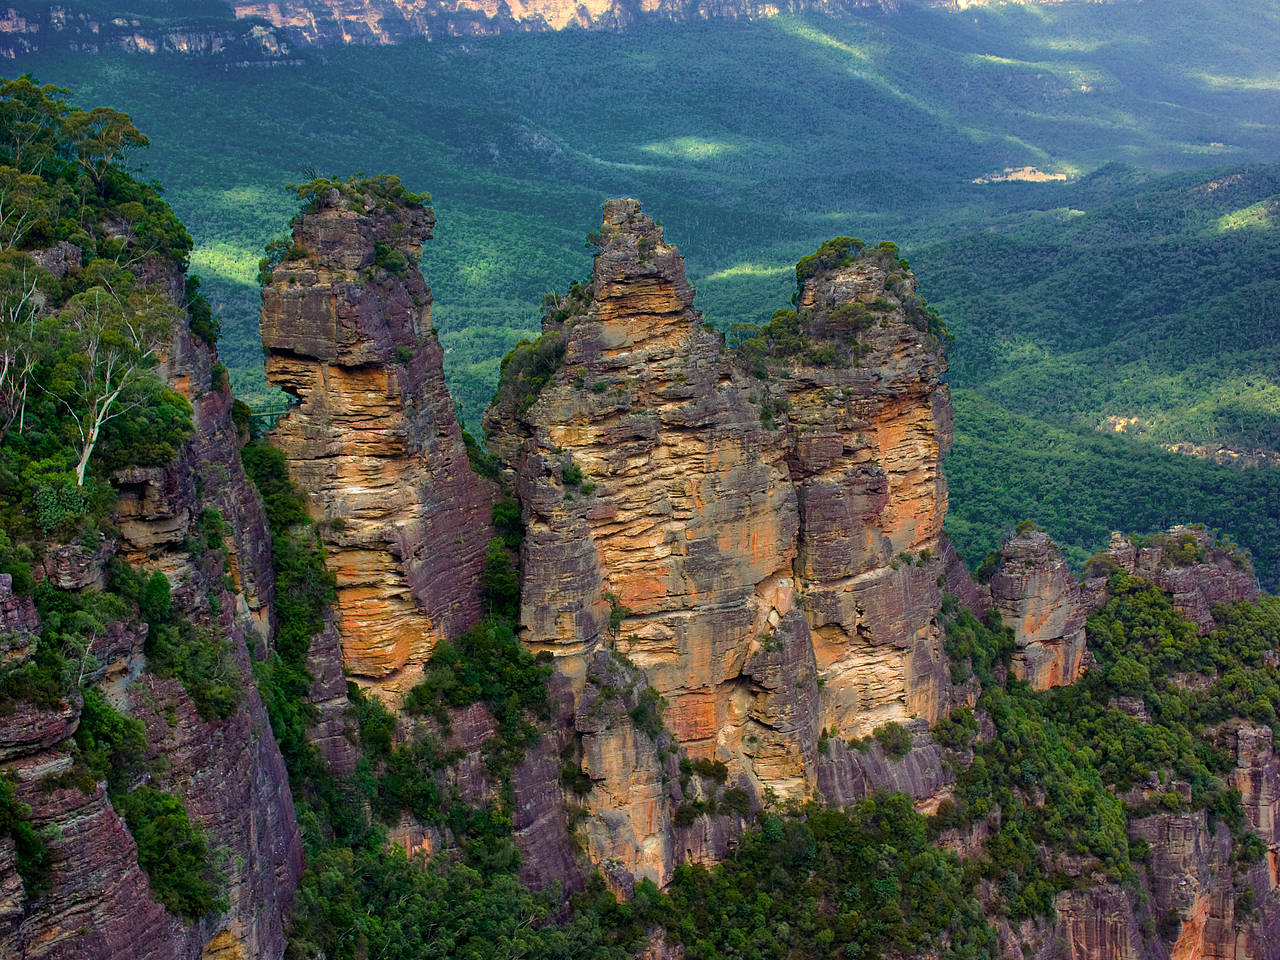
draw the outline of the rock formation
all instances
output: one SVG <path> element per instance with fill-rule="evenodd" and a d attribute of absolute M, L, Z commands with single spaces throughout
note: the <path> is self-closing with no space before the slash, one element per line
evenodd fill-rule
<path fill-rule="evenodd" d="M 392 700 L 419 679 L 420 667 L 437 641 L 469 629 L 482 615 L 478 580 L 490 536 L 496 487 L 472 474 L 453 403 L 444 384 L 442 353 L 431 324 L 431 295 L 417 267 L 423 241 L 430 239 L 434 216 L 395 182 L 384 179 L 324 188 L 294 220 L 292 247 L 263 291 L 262 332 L 268 378 L 298 401 L 277 425 L 271 439 L 285 453 L 291 477 L 305 494 L 337 578 L 336 626 L 346 673 Z"/>
<path fill-rule="evenodd" d="M 524 639 L 535 650 L 550 650 L 581 689 L 596 650 L 609 647 L 638 666 L 665 702 L 664 722 L 690 756 L 719 759 L 759 791 L 802 797 L 816 788 L 818 733 L 856 738 L 889 720 L 919 716 L 931 721 L 947 708 L 949 688 L 937 623 L 940 531 L 947 498 L 939 464 L 951 437 L 941 349 L 908 316 L 915 286 L 894 255 L 849 257 L 807 278 L 789 322 L 804 325 L 802 352 L 757 358 L 726 350 L 722 336 L 700 322 L 680 256 L 634 199 L 606 203 L 592 286 L 552 305 L 539 343 L 519 348 L 505 361 L 503 386 L 485 418 L 491 444 L 507 465 L 526 515 L 521 619 Z M 591 842 L 592 858 L 612 857 L 662 880 L 670 859 L 661 848 L 662 762 L 625 722 L 599 751 L 599 797 L 627 797 L 629 854 L 613 841 Z"/>
<path fill-rule="evenodd" d="M 105 580 L 104 565 L 112 555 L 169 578 L 175 608 L 183 619 L 230 641 L 230 655 L 242 681 L 239 702 L 227 718 L 204 720 L 179 680 L 150 672 L 145 655 L 146 624 L 116 621 L 92 643 L 98 689 L 116 709 L 145 723 L 153 783 L 180 796 L 191 819 L 205 829 L 211 847 L 227 851 L 219 893 L 226 895 L 228 910 L 191 922 L 171 914 L 154 899 L 146 874 L 138 866 L 134 842 L 100 782 L 87 791 L 75 782 L 76 759 L 71 738 L 79 721 L 79 697 L 48 711 L 23 703 L 0 722 L 0 754 L 36 827 L 46 831 L 55 865 L 49 890 L 34 902 L 27 900 L 15 871 L 12 847 L 0 848 L 0 955 L 17 958 L 109 958 L 280 957 L 285 946 L 284 921 L 301 869 L 301 848 L 286 771 L 252 678 L 249 647 L 264 652 L 270 636 L 268 608 L 274 586 L 263 508 L 240 466 L 229 390 L 212 383 L 216 354 L 181 325 L 163 371 L 164 378 L 192 402 L 194 432 L 175 462 L 165 467 L 122 471 L 111 479 L 119 492 L 117 514 L 118 540 L 103 541 L 95 551 L 58 551 L 36 571 L 67 590 L 93 589 Z M 32 645 L 18 642 L 39 629 L 35 607 L 0 584 L 0 618 L 6 631 L 9 666 L 31 657 Z M 193 553 L 201 513 L 216 509 L 228 528 L 222 547 Z M 180 273 L 152 278 L 171 294 L 183 289 Z"/>
<path fill-rule="evenodd" d="M 318 0 L 286 0 L 279 2 L 236 0 L 235 16 L 266 19 L 291 41 L 300 44 L 389 44 L 413 37 L 468 36 L 574 28 L 587 29 L 618 29 L 639 21 L 657 19 L 679 21 L 717 17 L 729 19 L 757 19 L 785 11 L 818 10 L 831 13 L 857 9 L 897 10 L 898 0 L 790 0 L 782 4 L 748 0 L 719 0 L 711 4 L 693 4 L 685 0 L 659 0 L 650 3 L 637 0 L 589 0 L 574 4 L 550 0 L 496 5 L 476 0 L 444 3 L 419 0 Z"/>
<path fill-rule="evenodd" d="M 1082 600 L 1077 581 L 1048 535 L 1031 527 L 1009 538 L 1001 545 L 997 569 L 990 581 L 990 600 L 1008 627 L 1013 629 L 1018 648 L 1011 663 L 1015 675 L 1039 690 L 1074 682 L 1080 675 L 1086 651 L 1085 622 L 1088 611 Z"/>
<path fill-rule="evenodd" d="M 1084 590 L 1094 607 L 1105 601 L 1105 583 L 1111 571 L 1118 568 L 1149 581 L 1171 595 L 1173 606 L 1186 618 L 1197 624 L 1202 635 L 1217 626 L 1213 613 L 1213 605 L 1255 601 L 1261 594 L 1248 556 L 1232 544 L 1218 540 L 1211 531 L 1200 525 L 1177 525 L 1162 533 L 1130 540 L 1119 533 L 1113 533 L 1107 550 L 1092 561 L 1085 572 Z"/>

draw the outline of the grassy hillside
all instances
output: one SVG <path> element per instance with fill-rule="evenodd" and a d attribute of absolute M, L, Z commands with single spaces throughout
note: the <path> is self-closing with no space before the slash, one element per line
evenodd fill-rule
<path fill-rule="evenodd" d="M 124 104 L 155 142 L 144 159 L 197 241 L 192 263 L 223 316 L 223 350 L 239 392 L 262 394 L 253 276 L 261 247 L 285 230 L 290 204 L 282 185 L 309 172 L 393 171 L 434 196 L 440 226 L 424 257 L 453 389 L 473 425 L 491 394 L 501 356 L 535 325 L 541 294 L 587 275 L 591 257 L 581 241 L 607 195 L 640 196 L 687 256 L 702 310 L 718 324 L 766 318 L 790 297 L 794 261 L 836 233 L 898 240 L 957 333 L 953 361 L 957 383 L 1015 411 L 1055 422 L 1082 457 L 1101 409 L 1140 417 L 1154 440 L 1228 431 L 1239 395 L 1264 414 L 1256 429 L 1270 431 L 1273 378 L 1257 330 L 1246 331 L 1235 354 L 1217 342 L 1188 380 L 1178 366 L 1178 351 L 1218 339 L 1212 326 L 1191 324 L 1193 338 L 1155 349 L 1151 323 L 1166 331 L 1232 309 L 1242 325 L 1270 315 L 1234 308 L 1265 298 L 1264 281 L 1244 279 L 1275 241 L 1261 173 L 1250 204 L 1207 203 L 1191 220 L 1177 222 L 1179 181 L 1168 181 L 1163 218 L 1129 214 L 1149 175 L 1105 173 L 1072 183 L 973 183 L 1010 166 L 1080 176 L 1114 161 L 1160 171 L 1243 164 L 1277 157 L 1280 144 L 1280 14 L 1265 0 L 1150 0 L 1140 4 L 1001 7 L 957 14 L 911 8 L 899 15 L 848 19 L 781 17 L 761 22 L 647 26 L 619 34 L 570 33 L 309 53 L 301 66 L 248 71 L 217 60 L 50 54 L 16 65 L 75 89 L 77 101 Z M 962 547 L 972 555 L 993 527 L 1021 519 L 956 495 L 952 513 Z M 1131 281 L 1149 276 L 1156 240 L 1192 259 L 1160 274 L 1175 281 L 1162 298 L 1128 293 Z M 996 408 L 977 403 L 961 410 L 957 458 L 986 425 L 965 419 Z M 1196 411 L 1178 412 L 1208 370 L 1218 369 L 1211 398 Z M 1064 379 L 1083 369 L 1091 379 L 1058 410 Z M 1098 295 L 1087 318 L 1072 308 L 1079 283 Z M 1087 490 L 1069 486 L 1075 498 L 1062 512 L 1096 509 Z M 1133 524 L 1117 509 L 1088 529 Z M 1259 551 L 1262 538 L 1237 528 L 1241 541 Z M 1195 259 L 1203 242 L 1214 250 L 1211 265 Z M 1202 465 L 1172 458 L 1173 475 Z M 1221 482 L 1234 491 L 1245 475 L 1231 472 Z"/>

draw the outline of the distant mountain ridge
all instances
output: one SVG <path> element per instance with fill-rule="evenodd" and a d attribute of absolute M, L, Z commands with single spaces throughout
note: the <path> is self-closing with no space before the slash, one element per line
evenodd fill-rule
<path fill-rule="evenodd" d="M 293 48 L 350 44 L 389 45 L 414 37 L 459 37 L 571 29 L 616 30 L 644 20 L 760 19 L 786 13 L 816 12 L 835 14 L 862 11 L 898 12 L 903 0 L 277 0 L 241 0 L 161 5 L 144 0 L 124 10 L 91 4 L 21 3 L 0 11 L 0 56 L 13 60 L 44 49 L 67 49 L 89 53 L 113 48 L 133 53 L 239 57 L 247 62 L 287 60 Z M 923 5 L 958 11 L 989 4 L 989 0 L 906 0 Z M 1110 0 L 1012 0 L 1025 6 Z"/>

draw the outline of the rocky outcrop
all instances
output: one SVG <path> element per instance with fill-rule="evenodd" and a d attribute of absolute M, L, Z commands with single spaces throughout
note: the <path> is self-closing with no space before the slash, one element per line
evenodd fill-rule
<path fill-rule="evenodd" d="M 582 691 L 599 650 L 610 647 L 638 666 L 666 704 L 663 720 L 688 755 L 722 761 L 757 793 L 767 787 L 784 796 L 805 796 L 818 786 L 818 734 L 824 727 L 841 737 L 863 736 L 885 721 L 918 716 L 933 721 L 948 707 L 949 680 L 935 616 L 940 603 L 940 532 L 947 496 L 938 464 L 950 441 L 950 411 L 938 342 L 908 316 L 915 286 L 894 255 L 852 257 L 806 279 L 790 323 L 803 325 L 804 351 L 795 354 L 728 352 L 721 335 L 700 322 L 678 253 L 634 199 L 606 203 L 592 285 L 551 305 L 539 343 L 519 348 L 504 363 L 504 381 L 485 421 L 491 444 L 506 465 L 526 515 L 521 612 L 522 637 L 534 650 L 548 650 Z M 626 800 L 603 805 L 628 819 L 600 830 L 643 854 L 612 856 L 659 880 L 669 871 L 669 830 L 663 816 L 662 764 L 624 723 L 598 733 L 599 791 Z"/>
<path fill-rule="evenodd" d="M 911 749 L 901 757 L 889 756 L 881 745 L 873 740 L 849 744 L 835 737 L 825 740 L 819 762 L 819 792 L 825 803 L 840 807 L 877 792 L 903 793 L 914 800 L 919 811 L 932 814 L 941 802 L 949 796 L 954 777 L 954 770 L 943 749 L 932 740 L 926 722 L 917 719 L 909 722 L 913 743 Z"/>
<path fill-rule="evenodd" d="M 898 0 L 788 0 L 782 4 L 754 0 L 717 0 L 713 3 L 696 4 L 685 0 L 588 0 L 574 4 L 556 0 L 494 4 L 478 0 L 458 0 L 448 3 L 429 0 L 292 0 L 265 3 L 260 0 L 239 0 L 234 4 L 236 17 L 258 17 L 270 22 L 294 43 L 310 45 L 347 44 L 390 44 L 412 37 L 466 36 L 566 29 L 619 29 L 643 20 L 755 19 L 785 12 L 816 10 L 831 13 L 859 9 L 896 10 Z"/>
<path fill-rule="evenodd" d="M 40 51 L 65 50 L 87 55 L 112 50 L 138 54 L 166 54 L 231 57 L 244 66 L 262 62 L 280 62 L 289 53 L 289 43 L 279 30 L 258 19 L 237 23 L 229 10 L 222 20 L 208 15 L 188 16 L 177 10 L 165 17 L 122 14 L 109 17 L 63 4 L 31 4 L 20 11 L 11 7 L 0 12 L 0 57 L 16 60 Z"/>
<path fill-rule="evenodd" d="M 117 539 L 87 548 L 73 545 L 49 551 L 36 572 L 63 589 L 81 591 L 102 586 L 106 562 L 114 556 L 169 579 L 176 613 L 200 632 L 228 641 L 229 669 L 239 675 L 240 700 L 227 717 L 204 719 L 178 680 L 153 674 L 145 656 L 146 624 L 115 621 L 96 635 L 89 650 L 98 664 L 84 673 L 116 709 L 142 720 L 146 726 L 152 784 L 179 796 L 192 820 L 204 828 L 211 848 L 225 851 L 220 890 L 228 909 L 193 922 L 170 914 L 154 898 L 146 875 L 138 866 L 134 843 L 100 783 L 87 787 L 77 769 L 70 739 L 80 719 L 78 695 L 49 711 L 22 703 L 0 723 L 0 753 L 35 826 L 45 832 L 55 864 L 48 891 L 32 902 L 13 882 L 12 848 L 0 852 L 0 904 L 6 896 L 13 909 L 0 908 L 0 954 L 17 958 L 199 958 L 215 942 L 226 956 L 279 957 L 285 949 L 284 921 L 301 868 L 301 848 L 286 772 L 254 683 L 249 647 L 265 652 L 270 636 L 269 609 L 272 593 L 270 543 L 260 501 L 240 467 L 229 392 L 213 384 L 214 352 L 186 330 L 180 326 L 161 373 L 192 405 L 193 433 L 175 461 L 166 467 L 124 471 L 111 478 L 118 490 Z M 27 635 L 38 629 L 32 605 L 10 591 L 0 602 L 6 627 Z M 215 512 L 226 533 L 220 546 L 210 546 L 198 523 Z M 182 290 L 182 275 L 158 269 L 150 280 L 171 292 Z"/>
<path fill-rule="evenodd" d="M 1007 626 L 1013 629 L 1017 645 L 1012 664 L 1014 674 L 1038 690 L 1073 682 L 1080 676 L 1086 653 L 1085 621 L 1089 610 L 1082 601 L 1077 581 L 1048 535 L 1034 528 L 1029 528 L 1005 540 L 1000 547 L 998 566 L 990 582 L 990 601 Z"/>
<path fill-rule="evenodd" d="M 432 235 L 432 212 L 387 178 L 323 189 L 294 220 L 292 248 L 264 289 L 261 325 L 268 379 L 294 397 L 298 404 L 277 423 L 271 440 L 284 452 L 292 478 L 305 495 L 337 579 L 336 626 L 346 673 L 392 702 L 415 682 L 436 641 L 469 629 L 482 615 L 479 585 L 497 487 L 471 473 L 454 406 L 443 381 L 442 352 L 431 324 L 431 295 L 417 267 L 422 243 Z"/>
<path fill-rule="evenodd" d="M 1059 894 L 1053 902 L 1057 918 L 1056 929 L 1045 950 L 1038 955 L 1047 960 L 1143 960 L 1148 957 L 1139 922 L 1127 892 L 1117 884 L 1105 883 L 1079 890 L 1070 890 Z"/>
<path fill-rule="evenodd" d="M 1181 615 L 1196 623 L 1201 633 L 1207 633 L 1218 625 L 1213 615 L 1214 605 L 1255 601 L 1260 593 L 1249 557 L 1234 545 L 1217 539 L 1211 530 L 1199 525 L 1177 525 L 1163 533 L 1130 539 L 1113 532 L 1107 551 L 1092 560 L 1086 569 L 1084 587 L 1092 605 L 1100 605 L 1106 601 L 1105 583 L 1110 571 L 1117 568 L 1147 580 L 1171 595 L 1173 606 Z"/>

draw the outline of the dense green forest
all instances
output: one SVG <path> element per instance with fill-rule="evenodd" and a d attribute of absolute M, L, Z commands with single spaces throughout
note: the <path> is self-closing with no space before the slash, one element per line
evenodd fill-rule
<path fill-rule="evenodd" d="M 221 59 L 41 53 L 18 66 L 74 88 L 82 101 L 127 103 L 142 130 L 165 132 L 141 159 L 142 177 L 157 176 L 196 240 L 191 261 L 224 326 L 221 350 L 237 392 L 254 404 L 273 403 L 260 373 L 255 272 L 264 245 L 284 232 L 293 203 L 283 185 L 317 174 L 396 169 L 412 189 L 431 191 L 439 225 L 423 256 L 451 387 L 474 430 L 494 388 L 501 356 L 536 328 L 541 295 L 587 276 L 591 258 L 582 241 L 607 195 L 640 196 L 686 255 L 701 309 L 716 325 L 764 321 L 790 297 L 793 262 L 833 234 L 896 240 L 956 338 L 950 350 L 959 403 L 950 528 L 964 556 L 975 562 L 1012 523 L 1034 514 L 1081 560 L 1113 529 L 1197 519 L 1228 529 L 1255 552 L 1267 583 L 1280 579 L 1271 536 L 1280 513 L 1271 471 L 1221 471 L 1155 447 L 1175 442 L 1275 449 L 1277 431 L 1276 171 L 1242 166 L 1275 157 L 1280 140 L 1280 94 L 1268 56 L 1280 33 L 1270 4 L 1166 0 L 1161 3 L 982 8 L 964 15 L 907 6 L 901 14 L 640 26 L 621 34 L 580 32 L 300 53 L 300 65 L 248 70 Z M 1066 183 L 971 182 L 1006 169 L 1028 166 L 1077 178 Z M 1040 459 L 1026 485 L 1004 484 L 1011 452 L 1024 444 Z M 1101 497 L 1079 466 L 1103 450 L 1109 467 Z M 1126 448 L 1095 434 L 1124 420 Z M 1238 42 L 1239 22 L 1249 22 L 1252 42 Z M 1206 169 L 1162 179 L 1151 171 Z"/>

